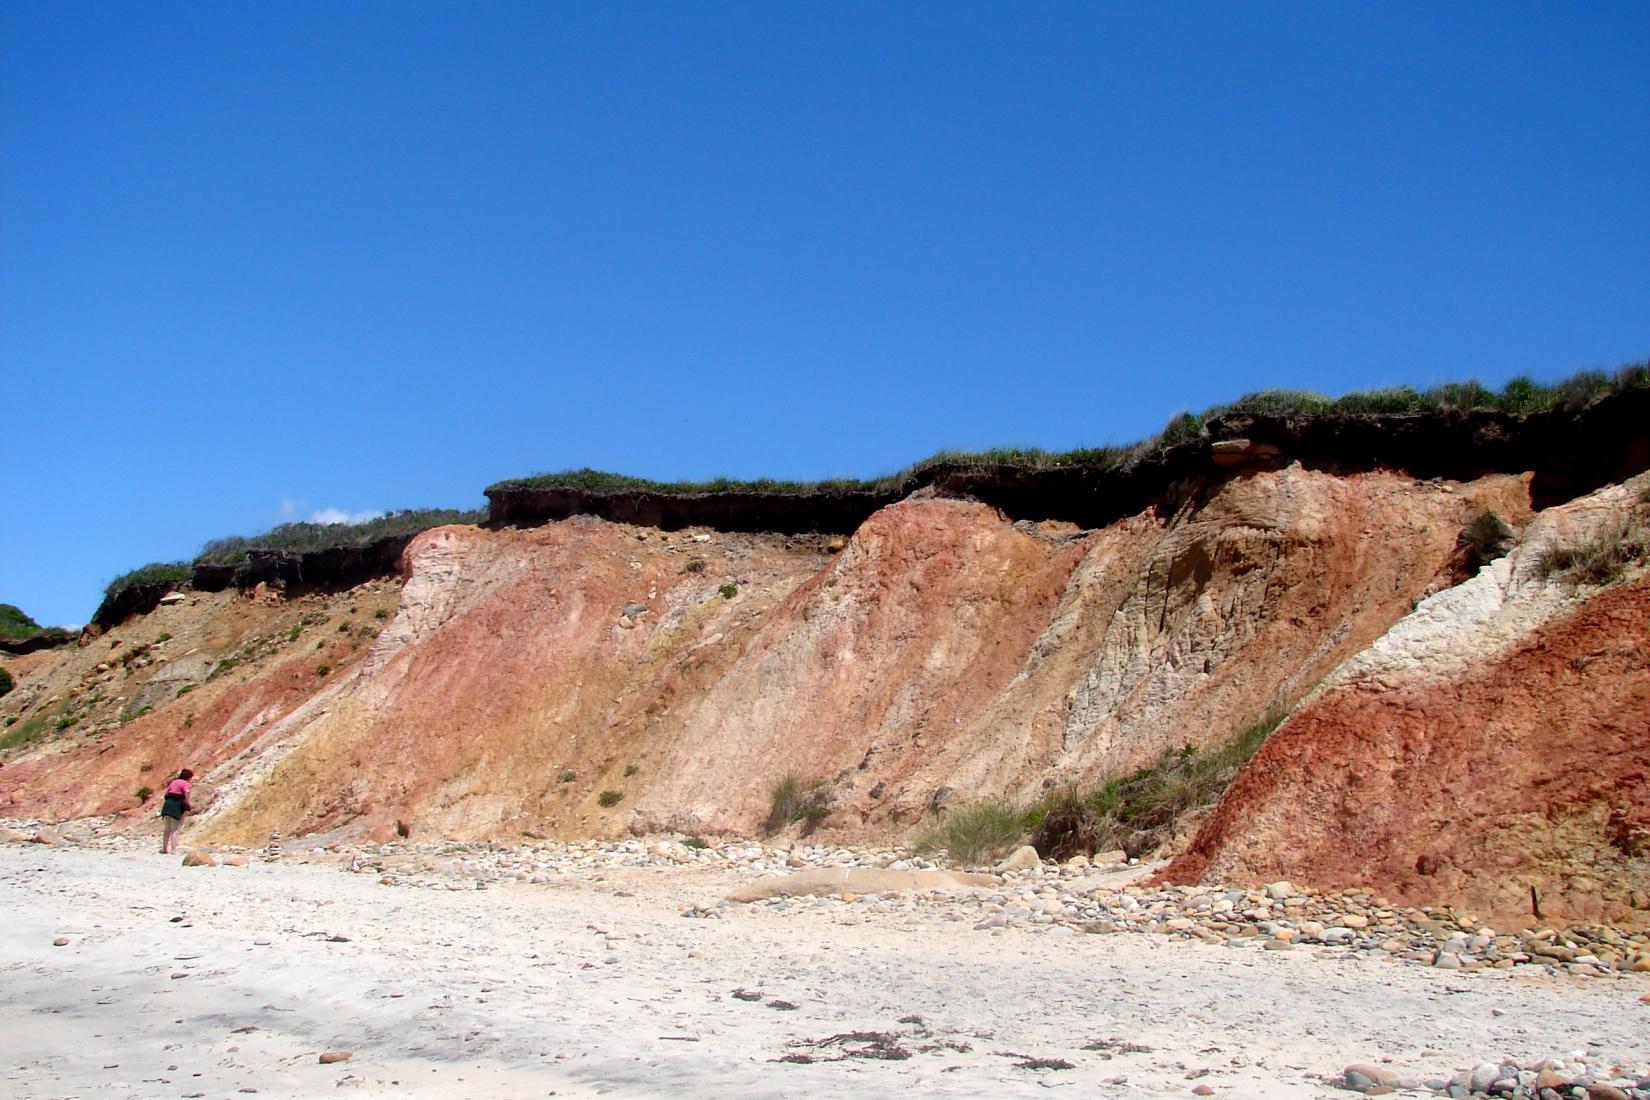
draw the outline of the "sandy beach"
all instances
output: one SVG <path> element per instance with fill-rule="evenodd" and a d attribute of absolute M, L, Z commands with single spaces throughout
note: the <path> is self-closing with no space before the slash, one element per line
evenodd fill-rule
<path fill-rule="evenodd" d="M 1193 1095 L 1279 1098 L 1345 1096 L 1337 1081 L 1348 1062 L 1373 1062 L 1417 1078 L 1507 1058 L 1523 1063 L 1586 1052 L 1593 1064 L 1640 1066 L 1650 1057 L 1650 980 L 1593 981 L 1501 971 L 1461 974 L 1346 953 L 1269 952 L 1145 934 L 1094 936 L 1031 928 L 976 931 L 938 908 L 871 913 L 826 906 L 732 906 L 689 920 L 682 910 L 718 900 L 737 881 L 730 872 L 699 867 L 623 869 L 586 882 L 386 884 L 329 860 L 196 869 L 141 849 L 0 845 L 1 1092 L 16 1097 L 318 1096 L 343 1087 L 374 1094 L 483 1097 L 594 1096 L 1042 1095 L 1048 1089 L 1122 1098 Z M 337 1050 L 352 1057 L 324 1065 L 319 1055 Z"/>

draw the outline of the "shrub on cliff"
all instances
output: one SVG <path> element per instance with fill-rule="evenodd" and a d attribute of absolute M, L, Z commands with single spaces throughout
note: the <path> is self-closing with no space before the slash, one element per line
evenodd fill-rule
<path fill-rule="evenodd" d="M 15 685 L 12 677 L 8 670 L 0 666 L 0 696 L 3 696 L 11 691 Z"/>
<path fill-rule="evenodd" d="M 1494 511 L 1486 510 L 1477 515 L 1463 528 L 1458 539 L 1458 545 L 1468 551 L 1475 565 L 1482 565 L 1504 556 L 1511 548 L 1514 536 L 1510 528 Z"/>

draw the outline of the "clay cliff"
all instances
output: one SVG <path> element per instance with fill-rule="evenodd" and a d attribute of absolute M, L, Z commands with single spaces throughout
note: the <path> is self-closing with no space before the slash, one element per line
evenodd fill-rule
<path fill-rule="evenodd" d="M 1643 477 L 1537 515 L 1514 550 L 1460 585 L 1426 599 L 1367 649 L 1339 667 L 1273 734 L 1167 874 L 1186 882 L 1207 876 L 1254 881 L 1294 877 L 1331 887 L 1371 882 L 1412 903 L 1453 897 L 1488 913 L 1529 914 L 1531 886 L 1548 911 L 1591 919 L 1625 919 L 1650 908 L 1650 583 L 1642 554 L 1613 585 L 1587 585 L 1544 576 L 1543 558 L 1556 548 L 1621 532 L 1650 531 L 1650 478 Z"/>
<path fill-rule="evenodd" d="M 388 577 L 354 557 L 328 584 L 288 584 L 278 570 L 239 586 L 177 590 L 72 647 L 8 661 L 19 687 L 1 700 L 0 812 L 13 819 L 112 816 L 123 827 L 146 828 L 154 807 L 139 796 L 185 763 L 203 775 L 199 839 L 253 846 L 274 832 L 339 838 L 581 836 L 655 832 L 751 834 L 769 813 L 768 786 L 784 775 L 815 784 L 825 836 L 900 840 L 949 803 L 1105 781 L 1180 748 L 1216 745 L 1264 717 L 1288 716 L 1169 870 L 1172 877 L 1374 885 L 1416 900 L 1461 899 L 1497 912 L 1526 906 L 1529 885 L 1574 914 L 1650 909 L 1644 813 L 1650 720 L 1650 582 L 1640 561 L 1606 584 L 1564 584 L 1541 572 L 1544 553 L 1611 517 L 1639 513 L 1650 456 L 1644 433 L 1595 414 L 1548 421 L 1458 418 L 1476 432 L 1443 448 L 1419 420 L 1395 436 L 1301 418 L 1233 416 L 1197 442 L 1099 478 L 1144 478 L 1055 509 L 1049 484 L 1093 474 L 1054 470 L 1017 498 L 1006 475 L 927 476 L 848 522 L 808 522 L 805 502 L 785 504 L 795 522 L 705 524 L 728 500 L 653 515 L 646 497 L 608 516 L 590 500 L 523 488 L 492 525 L 434 527 L 406 540 Z M 1511 527 L 1513 553 L 1480 568 L 1461 534 L 1487 510 Z M 1604 435 L 1530 458 L 1526 443 L 1589 422 Z"/>

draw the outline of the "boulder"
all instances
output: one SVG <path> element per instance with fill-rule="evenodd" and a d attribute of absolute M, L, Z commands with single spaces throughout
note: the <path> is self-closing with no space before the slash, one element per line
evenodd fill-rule
<path fill-rule="evenodd" d="M 995 866 L 996 873 L 1033 869 L 1041 866 L 1041 859 L 1036 849 L 1027 844 L 1020 847 Z"/>
<path fill-rule="evenodd" d="M 840 894 L 884 894 L 899 891 L 920 892 L 965 886 L 982 886 L 995 884 L 992 876 L 939 870 L 893 871 L 884 869 L 833 866 L 808 869 L 791 874 L 758 879 L 740 886 L 727 895 L 727 900 L 737 902 L 755 902 L 774 897 L 825 896 Z"/>
<path fill-rule="evenodd" d="M 182 865 L 188 867 L 217 866 L 219 862 L 217 858 L 209 852 L 198 849 L 191 849 L 183 856 Z"/>

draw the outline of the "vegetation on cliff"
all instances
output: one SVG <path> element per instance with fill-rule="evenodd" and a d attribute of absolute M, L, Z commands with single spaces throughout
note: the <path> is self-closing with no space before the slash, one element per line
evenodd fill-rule
<path fill-rule="evenodd" d="M 1474 380 L 1444 384 L 1421 391 L 1406 387 L 1354 392 L 1331 398 L 1311 391 L 1271 390 L 1254 392 L 1196 413 L 1177 413 L 1159 434 L 1137 443 L 1056 452 L 1033 448 L 996 448 L 979 451 L 945 450 L 895 473 L 877 478 L 806 481 L 718 478 L 701 481 L 660 481 L 585 468 L 503 480 L 487 487 L 487 493 L 550 488 L 599 493 L 641 492 L 671 496 L 732 493 L 788 495 L 826 495 L 896 491 L 936 468 L 1005 467 L 1033 470 L 1061 467 L 1084 467 L 1100 470 L 1125 468 L 1169 447 L 1198 438 L 1209 420 L 1233 414 L 1342 417 L 1477 411 L 1524 415 L 1583 406 L 1594 400 L 1635 388 L 1650 388 L 1649 362 L 1629 365 L 1615 372 L 1583 371 L 1549 384 L 1518 376 L 1496 392 Z"/>
<path fill-rule="evenodd" d="M 194 564 L 237 565 L 256 552 L 305 553 L 315 551 L 366 546 L 381 539 L 415 534 L 433 527 L 457 524 L 476 525 L 486 519 L 484 510 L 463 511 L 452 509 L 411 509 L 389 512 L 373 519 L 351 524 L 327 524 L 308 522 L 281 523 L 264 534 L 252 536 L 232 536 L 208 542 L 194 560 Z"/>
<path fill-rule="evenodd" d="M 1065 859 L 1075 855 L 1121 849 L 1133 857 L 1156 850 L 1169 841 L 1188 815 L 1213 805 L 1282 719 L 1273 717 L 1244 729 L 1223 743 L 1200 752 L 1188 747 L 1164 754 L 1154 765 L 1091 788 L 1060 789 L 1024 805 L 997 799 L 958 807 L 915 838 L 915 847 L 929 852 L 944 849 L 952 860 L 967 864 L 989 861 L 1028 841 L 1046 858 Z"/>
<path fill-rule="evenodd" d="M 384 539 L 409 536 L 432 527 L 453 524 L 478 524 L 486 519 L 484 510 L 463 511 L 451 509 L 408 509 L 389 513 L 357 524 L 284 523 L 261 535 L 228 537 L 209 541 L 192 561 L 150 563 L 116 577 L 105 587 L 105 598 L 112 599 L 125 589 L 141 586 L 166 586 L 190 583 L 198 566 L 234 567 L 259 554 L 299 554 L 366 547 Z"/>

